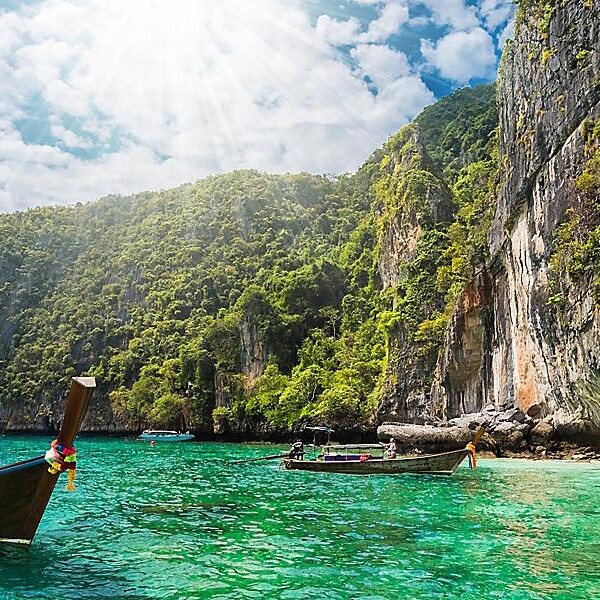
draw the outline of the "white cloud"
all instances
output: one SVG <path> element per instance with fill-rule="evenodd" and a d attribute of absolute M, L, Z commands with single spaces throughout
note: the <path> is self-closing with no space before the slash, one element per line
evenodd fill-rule
<path fill-rule="evenodd" d="M 440 72 L 442 76 L 461 84 L 467 83 L 474 78 L 484 78 L 493 76 L 496 65 L 496 57 L 494 43 L 490 35 L 480 27 L 467 32 L 462 31 L 451 33 L 441 39 L 435 44 L 424 39 L 421 44 L 421 52 L 428 62 Z"/>
<path fill-rule="evenodd" d="M 83 139 L 74 132 L 61 125 L 51 125 L 51 132 L 53 136 L 67 147 L 70 148 L 74 148 L 87 149 L 92 148 L 91 142 Z"/>
<path fill-rule="evenodd" d="M 505 27 L 498 36 L 498 46 L 501 50 L 508 39 L 514 39 L 514 19 L 508 22 Z"/>
<path fill-rule="evenodd" d="M 479 25 L 479 21 L 475 7 L 466 5 L 464 0 L 420 0 L 431 12 L 435 23 L 439 25 L 448 25 L 454 29 L 459 30 L 470 29 Z"/>
<path fill-rule="evenodd" d="M 409 16 L 408 7 L 402 4 L 390 3 L 383 8 L 378 19 L 370 23 L 368 30 L 365 34 L 361 36 L 361 41 L 372 42 L 381 41 L 385 41 L 392 35 L 398 32 L 400 26 L 408 21 Z"/>
<path fill-rule="evenodd" d="M 360 33 L 361 24 L 355 17 L 341 22 L 326 15 L 319 16 L 316 28 L 317 33 L 331 45 L 346 45 L 356 43 L 385 42 L 391 36 L 398 33 L 401 25 L 408 22 L 409 18 L 408 7 L 404 4 L 391 1 L 381 7 L 378 18 L 369 23 L 367 31 Z M 357 2 L 363 4 L 382 5 L 381 1 L 375 2 Z"/>
<path fill-rule="evenodd" d="M 316 28 L 316 33 L 329 43 L 333 45 L 342 45 L 351 44 L 357 37 L 360 24 L 357 19 L 351 19 L 344 21 L 333 19 L 327 15 L 322 15 L 318 17 Z"/>
<path fill-rule="evenodd" d="M 22 21 L 17 14 L 6 12 L 0 12 L 0 57 L 7 57 L 14 45 L 18 44 L 23 32 L 22 31 Z"/>
<path fill-rule="evenodd" d="M 32 16 L 27 21 L 27 34 L 34 42 L 38 42 L 49 39 L 57 39 L 72 42 L 81 39 L 81 30 L 79 26 L 94 14 L 94 5 L 101 4 L 96 0 L 89 0 L 85 3 L 60 0 L 44 0 L 40 8 L 34 5 L 29 9 L 24 10 L 24 14 Z M 132 4 L 137 4 L 136 9 L 141 10 L 143 5 L 137 0 L 133 0 Z M 87 29 L 93 29 L 94 22 L 88 24 Z"/>
<path fill-rule="evenodd" d="M 142 189 L 164 188 L 236 168 L 256 168 L 274 172 L 341 172 L 356 169 L 372 150 L 435 98 L 422 81 L 413 73 L 405 55 L 385 46 L 363 41 L 384 41 L 408 18 L 404 3 L 378 3 L 378 17 L 370 25 L 351 19 L 343 23 L 322 16 L 313 28 L 301 0 L 222 0 L 218 3 L 159 0 L 46 0 L 10 13 L 0 13 L 0 210 L 16 210 L 31 205 L 83 201 L 111 193 L 129 193 Z M 33 102 L 40 115 L 47 111 L 47 127 L 69 152 L 45 143 L 25 143 L 14 120 L 30 114 Z M 345 41 L 355 43 L 354 68 L 343 60 L 335 46 Z M 95 137 L 96 159 L 78 157 L 75 149 L 89 149 Z M 375 97 L 362 78 L 367 74 L 378 87 Z"/>
<path fill-rule="evenodd" d="M 400 122 L 408 122 L 412 120 L 424 106 L 431 104 L 435 99 L 433 94 L 418 76 L 414 75 L 410 75 L 398 79 L 388 86 L 381 90 L 378 96 L 378 104 L 376 108 L 376 113 L 380 113 L 380 120 L 389 119 L 391 115 L 396 120 Z"/>
<path fill-rule="evenodd" d="M 409 75 L 411 71 L 409 63 L 405 54 L 397 52 L 388 46 L 377 45 L 373 44 L 356 46 L 350 53 L 357 63 L 362 72 L 370 78 L 378 88 L 383 87 L 391 83 L 398 78 L 404 76 Z"/>
<path fill-rule="evenodd" d="M 338 172 L 354 170 L 380 143 L 435 99 L 405 54 L 391 46 L 390 38 L 411 27 L 407 0 L 347 0 L 366 7 L 371 20 L 339 20 L 324 14 L 311 23 L 303 0 L 221 0 L 217 3 L 192 0 L 43 0 L 0 13 L 0 210 L 22 209 L 29 205 L 83 201 L 107 194 L 168 187 L 234 168 L 256 168 L 273 172 Z M 421 42 L 427 66 L 461 85 L 476 77 L 493 77 L 496 63 L 494 44 L 484 25 L 501 45 L 511 29 L 504 26 L 510 0 L 482 0 L 476 9 L 462 0 L 414 0 L 428 7 L 434 22 L 451 30 L 443 39 Z M 28 134 L 24 140 L 19 129 L 19 119 L 27 121 Z M 40 123 L 36 144 L 29 129 Z M 375 95 L 364 81 L 368 77 L 377 91 Z"/>
<path fill-rule="evenodd" d="M 514 2 L 507 0 L 483 0 L 480 10 L 481 14 L 485 21 L 486 27 L 489 31 L 495 31 L 509 20 L 514 11 Z"/>
<path fill-rule="evenodd" d="M 57 168 L 66 166 L 69 161 L 69 155 L 63 152 L 58 148 L 49 145 L 41 144 L 25 144 L 18 133 L 13 129 L 9 127 L 2 127 L 2 136 L 0 139 L 0 156 L 5 157 L 3 162 L 9 165 L 12 163 L 15 168 L 19 168 L 19 164 L 25 164 L 29 166 L 36 165 L 43 165 L 49 168 Z"/>
<path fill-rule="evenodd" d="M 59 79 L 49 81 L 43 89 L 45 100 L 57 111 L 77 117 L 85 117 L 90 113 L 89 97 L 72 86 Z"/>

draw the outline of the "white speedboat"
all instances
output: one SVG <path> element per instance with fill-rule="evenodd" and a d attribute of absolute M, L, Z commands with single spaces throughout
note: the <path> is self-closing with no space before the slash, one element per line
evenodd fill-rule
<path fill-rule="evenodd" d="M 184 433 L 175 431 L 161 430 L 146 430 L 138 436 L 137 440 L 141 441 L 180 442 L 192 440 L 196 437 L 188 432 Z"/>

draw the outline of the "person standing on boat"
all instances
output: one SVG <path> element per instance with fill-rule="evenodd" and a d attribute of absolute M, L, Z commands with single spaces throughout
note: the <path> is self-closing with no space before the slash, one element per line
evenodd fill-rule
<path fill-rule="evenodd" d="M 390 440 L 389 444 L 381 444 L 385 449 L 386 458 L 391 459 L 397 458 L 396 457 L 397 451 L 397 447 L 396 443 L 395 438 L 391 437 Z"/>
<path fill-rule="evenodd" d="M 289 458 L 299 460 L 303 460 L 304 456 L 304 448 L 302 440 L 296 440 L 293 444 L 289 452 Z"/>

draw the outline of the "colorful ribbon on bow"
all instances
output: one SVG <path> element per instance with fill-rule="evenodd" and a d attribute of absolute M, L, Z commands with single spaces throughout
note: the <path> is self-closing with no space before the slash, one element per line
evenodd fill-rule
<path fill-rule="evenodd" d="M 474 469 L 477 467 L 476 460 L 475 444 L 468 442 L 465 448 L 468 452 L 469 466 L 469 468 Z"/>
<path fill-rule="evenodd" d="M 52 440 L 51 447 L 45 454 L 45 459 L 49 464 L 48 472 L 52 474 L 57 474 L 64 471 L 68 471 L 68 480 L 66 488 L 69 492 L 76 489 L 74 482 L 76 475 L 76 451 L 74 446 L 69 447 L 58 444 L 57 440 Z"/>

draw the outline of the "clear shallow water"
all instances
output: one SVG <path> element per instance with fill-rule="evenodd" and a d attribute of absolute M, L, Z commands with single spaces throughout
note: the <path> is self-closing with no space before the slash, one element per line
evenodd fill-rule
<path fill-rule="evenodd" d="M 105 598 L 141 599 L 360 599 L 364 600 L 413 599 L 600 599 L 600 464 L 481 460 L 475 472 L 463 466 L 451 478 L 413 475 L 367 477 L 282 471 L 275 460 L 226 467 L 223 461 L 273 454 L 284 447 L 201 443 L 150 446 L 136 441 L 86 438 L 78 440 L 78 492 L 65 492 L 66 476 L 62 475 L 30 549 L 0 545 L 0 596 L 1 600 Z M 4 464 L 42 453 L 50 439 L 27 437 L 0 437 L 0 462 Z"/>

